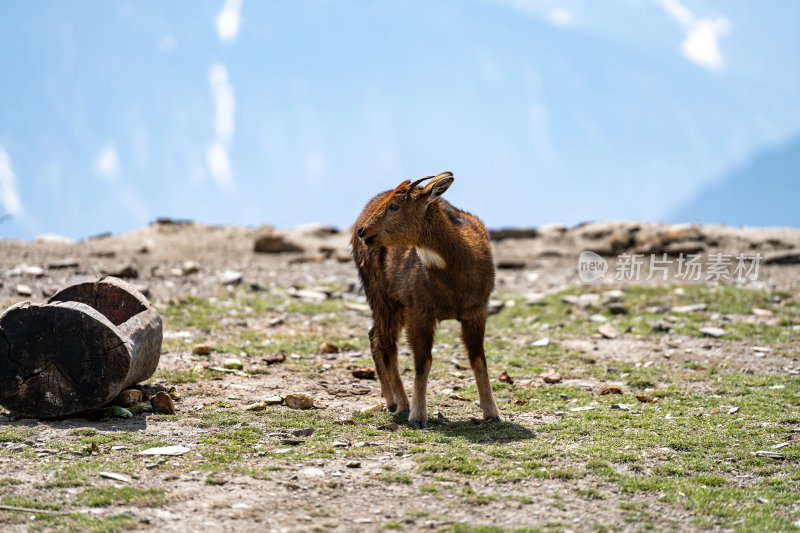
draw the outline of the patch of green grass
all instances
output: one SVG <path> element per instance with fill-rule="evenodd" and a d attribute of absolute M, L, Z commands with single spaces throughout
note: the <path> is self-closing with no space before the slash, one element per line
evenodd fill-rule
<path fill-rule="evenodd" d="M 33 432 L 29 427 L 10 425 L 0 429 L 0 442 L 22 442 L 31 436 Z"/>
<path fill-rule="evenodd" d="M 140 529 L 142 525 L 127 514 L 117 514 L 100 518 L 94 518 L 82 513 L 71 513 L 67 515 L 58 515 L 44 514 L 36 515 L 36 521 L 28 524 L 29 531 L 54 531 L 72 533 L 116 533 L 122 531 Z"/>
<path fill-rule="evenodd" d="M 543 531 L 543 529 L 537 528 L 520 528 L 508 529 L 496 526 L 486 525 L 474 525 L 462 523 L 452 525 L 451 530 L 454 533 L 537 533 Z"/>
<path fill-rule="evenodd" d="M 75 499 L 76 504 L 94 507 L 104 507 L 122 504 L 146 507 L 153 507 L 163 505 L 167 500 L 167 494 L 165 490 L 151 488 L 145 489 L 129 486 L 122 487 L 90 487 L 85 489 L 78 494 Z"/>
<path fill-rule="evenodd" d="M 410 475 L 395 472 L 391 471 L 386 471 L 377 475 L 376 479 L 386 482 L 393 483 L 408 484 L 412 484 L 412 479 Z"/>
<path fill-rule="evenodd" d="M 198 373 L 196 373 L 191 370 L 174 370 L 158 369 L 152 379 L 150 381 L 161 380 L 171 385 L 176 385 L 188 383 L 196 383 L 198 378 Z"/>
<path fill-rule="evenodd" d="M 25 496 L 13 495 L 12 495 L 1 498 L 0 503 L 3 505 L 13 507 L 54 511 L 59 511 L 62 507 L 62 503 L 50 503 L 43 501 L 39 498 L 33 498 Z"/>

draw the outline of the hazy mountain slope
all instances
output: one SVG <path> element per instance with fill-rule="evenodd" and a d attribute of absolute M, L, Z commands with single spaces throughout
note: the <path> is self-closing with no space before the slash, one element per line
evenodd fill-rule
<path fill-rule="evenodd" d="M 742 166 L 734 169 L 703 189 L 691 200 L 673 211 L 666 217 L 668 221 L 682 222 L 721 223 L 732 225 L 771 226 L 785 226 L 800 227 L 800 134 L 780 146 L 764 150 Z"/>

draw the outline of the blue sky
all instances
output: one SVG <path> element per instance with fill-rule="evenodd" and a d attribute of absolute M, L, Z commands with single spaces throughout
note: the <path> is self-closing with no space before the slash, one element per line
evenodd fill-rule
<path fill-rule="evenodd" d="M 0 225 L 0 238 L 29 238 L 46 232 L 79 238 L 106 231 L 128 232 L 163 215 L 212 223 L 289 226 L 318 222 L 349 226 L 371 196 L 404 180 L 451 169 L 457 179 L 446 196 L 456 205 L 480 216 L 491 227 L 623 218 L 661 220 L 713 180 L 767 148 L 786 142 L 800 131 L 800 3 L 788 1 L 620 0 L 281 1 L 225 0 L 142 1 L 4 2 L 0 28 L 0 212 L 14 215 Z"/>

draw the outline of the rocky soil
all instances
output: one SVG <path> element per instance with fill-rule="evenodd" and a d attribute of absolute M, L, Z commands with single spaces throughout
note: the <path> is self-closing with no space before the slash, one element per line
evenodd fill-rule
<path fill-rule="evenodd" d="M 74 500 L 86 486 L 156 488 L 166 490 L 168 498 L 153 505 L 119 502 L 107 507 L 75 502 L 68 510 L 89 516 L 98 530 L 229 531 L 354 531 L 378 529 L 496 531 L 477 527 L 637 531 L 643 528 L 731 530 L 735 526 L 720 519 L 697 523 L 694 508 L 660 498 L 658 493 L 638 493 L 635 513 L 625 492 L 604 486 L 602 499 L 573 496 L 600 489 L 594 477 L 557 476 L 499 483 L 489 475 L 423 477 L 419 472 L 413 436 L 393 439 L 392 430 L 376 429 L 350 435 L 335 421 L 348 419 L 381 401 L 377 381 L 353 377 L 353 366 L 371 366 L 364 338 L 371 322 L 348 249 L 349 232 L 318 225 L 294 229 L 219 227 L 165 220 L 128 234 L 71 242 L 49 235 L 30 242 L 0 241 L 0 309 L 22 300 L 43 301 L 76 278 L 115 275 L 135 284 L 165 315 L 165 349 L 153 386 L 178 389 L 177 415 L 138 415 L 131 419 L 16 420 L 11 413 L 0 414 L 0 469 L 0 502 L 45 502 Z M 571 288 L 594 294 L 636 286 L 720 285 L 793 294 L 800 288 L 800 230 L 681 226 L 621 221 L 491 232 L 497 272 L 495 310 L 519 306 Z M 610 328 L 615 334 L 551 334 L 548 329 L 530 330 L 535 319 L 517 323 L 519 335 L 508 339 L 511 349 L 530 346 L 548 336 L 570 353 L 592 354 L 592 365 L 626 365 L 646 369 L 654 362 L 686 378 L 686 393 L 701 394 L 714 389 L 713 378 L 697 380 L 686 367 L 702 352 L 705 367 L 721 365 L 754 374 L 792 376 L 799 369 L 797 343 L 780 343 L 766 352 L 753 351 L 754 341 L 685 336 L 674 331 L 661 336 L 635 335 Z M 225 468 L 208 470 L 213 458 L 203 455 L 203 436 L 225 426 L 225 419 L 204 419 L 206 410 L 221 405 L 241 413 L 245 406 L 295 392 L 312 395 L 319 418 L 292 419 L 293 424 L 319 425 L 318 435 L 331 435 L 332 454 L 312 447 L 304 459 L 269 459 L 289 445 L 258 434 L 248 454 Z M 97 434 L 115 436 L 87 455 L 107 457 L 109 467 L 140 442 L 187 445 L 191 454 L 167 459 L 120 459 L 117 469 L 134 478 L 122 483 L 84 471 L 74 485 L 54 483 L 84 445 L 82 435 L 94 440 Z M 448 362 L 431 382 L 431 394 L 445 399 L 428 407 L 467 432 L 479 410 L 458 396 L 463 381 L 472 377 Z M 211 312 L 212 327 L 197 326 L 170 313 L 188 302 L 225 302 L 238 297 L 275 299 L 262 311 Z M 511 449 L 564 415 L 560 410 L 531 408 L 508 415 Z M 81 531 L 80 522 L 0 509 L 4 532 L 69 527 Z M 598 395 L 607 386 L 626 388 L 626 382 L 595 378 L 588 374 L 559 374 L 557 384 Z M 579 256 L 590 250 L 609 263 L 605 277 L 589 285 L 579 277 Z M 286 350 L 284 363 L 268 363 L 276 342 L 294 337 L 307 339 L 314 353 Z M 682 277 L 680 258 L 699 253 L 704 269 L 698 280 Z M 735 257 L 744 255 L 748 268 L 758 256 L 758 273 L 737 279 Z M 437 348 L 448 358 L 460 355 L 454 329 Z M 644 263 L 638 279 L 618 266 L 638 253 Z M 572 314 L 590 320 L 595 303 L 574 301 Z M 661 260 L 668 270 L 648 278 L 651 256 Z M 539 374 L 515 376 L 532 387 L 546 386 Z M 265 433 L 277 429 L 264 415 L 253 425 Z M 318 313 L 294 309 L 294 302 L 319 306 Z M 191 353 L 196 344 L 209 344 L 211 355 Z M 723 259 L 722 277 L 707 268 Z M 337 438 L 351 454 L 335 454 Z M 238 372 L 229 360 L 237 358 L 248 372 Z M 733 318 L 768 323 L 769 316 Z M 331 299 L 342 303 L 333 311 L 324 307 Z M 319 345 L 324 340 L 336 344 L 330 352 Z M 193 372 L 202 372 L 197 379 L 182 379 Z M 116 514 L 129 517 L 113 526 Z M 503 369 L 492 365 L 493 377 Z M 484 435 L 488 447 L 495 437 Z"/>

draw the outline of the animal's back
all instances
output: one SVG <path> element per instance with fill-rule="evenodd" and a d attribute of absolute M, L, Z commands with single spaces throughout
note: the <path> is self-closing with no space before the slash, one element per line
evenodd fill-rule
<path fill-rule="evenodd" d="M 437 263 L 425 263 L 432 258 L 439 258 L 432 251 L 416 246 L 395 246 L 367 247 L 358 236 L 357 230 L 393 191 L 387 191 L 374 197 L 367 205 L 355 223 L 351 241 L 353 257 L 368 300 L 373 308 L 376 304 L 393 307 L 425 307 L 440 319 L 456 318 L 465 313 L 485 308 L 494 285 L 494 267 L 488 233 L 480 219 L 440 198 L 431 214 L 424 230 L 430 233 L 446 234 L 453 239 L 446 249 L 447 263 L 443 268 L 437 268 Z"/>

